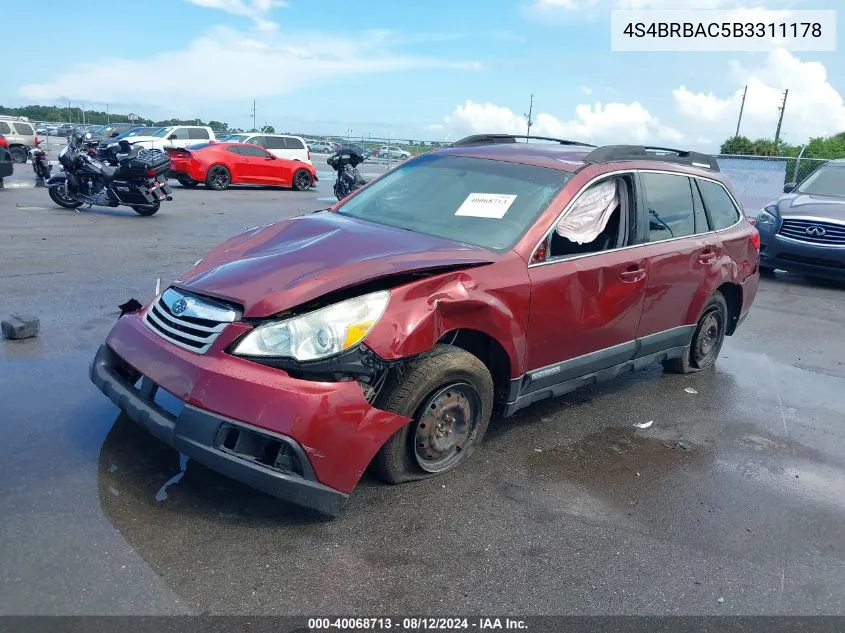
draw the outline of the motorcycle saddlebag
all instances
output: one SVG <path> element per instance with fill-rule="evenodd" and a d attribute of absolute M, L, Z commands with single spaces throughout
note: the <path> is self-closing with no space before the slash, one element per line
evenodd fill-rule
<path fill-rule="evenodd" d="M 128 178 L 144 178 L 157 176 L 166 173 L 169 169 L 172 161 L 166 152 L 159 150 L 142 150 L 138 155 L 128 160 L 124 172 Z"/>

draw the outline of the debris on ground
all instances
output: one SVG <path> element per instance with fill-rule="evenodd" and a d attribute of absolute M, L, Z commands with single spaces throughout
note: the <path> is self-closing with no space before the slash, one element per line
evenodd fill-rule
<path fill-rule="evenodd" d="M 650 421 L 642 423 L 635 423 L 634 425 L 636 428 L 645 429 L 649 428 L 653 423 L 653 420 Z"/>
<path fill-rule="evenodd" d="M 684 391 L 689 394 L 697 394 L 698 392 L 694 388 L 688 387 L 684 389 Z"/>
<path fill-rule="evenodd" d="M 535 448 L 534 451 L 538 453 L 541 453 L 542 451 L 542 449 L 540 448 Z"/>
<path fill-rule="evenodd" d="M 680 448 L 686 451 L 691 451 L 691 446 L 682 441 L 676 441 L 674 442 L 661 442 L 662 445 L 667 448 L 672 449 Z"/>
<path fill-rule="evenodd" d="M 143 308 L 143 305 L 135 299 L 133 298 L 124 303 L 118 306 L 120 310 L 120 316 L 122 317 L 128 314 L 132 313 L 137 312 Z"/>
<path fill-rule="evenodd" d="M 723 597 L 718 597 L 716 600 L 716 601 L 718 604 L 722 604 L 725 602 L 725 598 Z"/>
<path fill-rule="evenodd" d="M 9 339 L 16 340 L 25 339 L 37 336 L 40 326 L 40 321 L 38 317 L 27 315 L 11 315 L 9 318 L 0 322 L 0 328 L 4 337 Z"/>

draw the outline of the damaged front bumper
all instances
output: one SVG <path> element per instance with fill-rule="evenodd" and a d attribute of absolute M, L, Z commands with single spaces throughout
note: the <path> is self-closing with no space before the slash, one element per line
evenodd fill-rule
<path fill-rule="evenodd" d="M 90 367 L 92 382 L 132 419 L 170 446 L 210 468 L 281 499 L 336 517 L 377 450 L 410 419 L 371 407 L 356 381 L 320 382 L 291 378 L 286 372 L 229 355 L 225 351 L 227 345 L 244 331 L 245 326 L 234 322 L 204 355 L 176 347 L 150 331 L 136 312 L 120 318 Z M 156 402 L 156 392 L 161 388 L 183 403 L 181 411 L 174 415 Z"/>

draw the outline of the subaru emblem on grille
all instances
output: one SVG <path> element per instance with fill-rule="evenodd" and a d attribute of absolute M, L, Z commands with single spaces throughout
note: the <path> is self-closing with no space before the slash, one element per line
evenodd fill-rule
<path fill-rule="evenodd" d="M 185 298 L 180 298 L 173 304 L 171 309 L 174 315 L 179 315 L 185 312 L 188 308 L 188 304 Z"/>
<path fill-rule="evenodd" d="M 813 237 L 821 237 L 825 235 L 826 231 L 824 227 L 816 225 L 811 225 L 806 228 L 805 231 L 806 234 Z"/>

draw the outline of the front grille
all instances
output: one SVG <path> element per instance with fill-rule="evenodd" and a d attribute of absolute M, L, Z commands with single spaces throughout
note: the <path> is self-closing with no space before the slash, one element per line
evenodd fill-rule
<path fill-rule="evenodd" d="M 829 268 L 845 269 L 845 263 L 830 259 L 815 257 L 810 257 L 788 253 L 782 253 L 776 258 L 783 261 Z"/>
<path fill-rule="evenodd" d="M 784 219 L 779 232 L 784 237 L 813 244 L 837 246 L 845 246 L 845 224 L 807 219 Z"/>
<path fill-rule="evenodd" d="M 169 287 L 146 312 L 143 319 L 148 328 L 173 344 L 185 349 L 201 354 L 205 353 L 224 329 L 238 317 L 238 313 L 232 308 L 211 300 L 184 292 Z"/>

